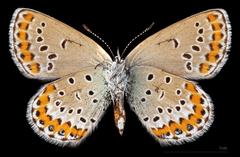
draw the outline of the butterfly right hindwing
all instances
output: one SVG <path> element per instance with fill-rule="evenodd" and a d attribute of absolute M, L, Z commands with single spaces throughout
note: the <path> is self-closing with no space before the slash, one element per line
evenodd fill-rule
<path fill-rule="evenodd" d="M 142 66 L 136 66 L 129 71 L 131 78 L 129 84 L 127 100 L 134 112 L 136 113 L 140 120 L 147 129 L 162 145 L 175 144 L 181 144 L 185 142 L 192 141 L 199 137 L 206 131 L 213 121 L 213 107 L 211 100 L 203 90 L 193 82 L 189 81 L 177 76 L 170 74 L 159 69 L 158 68 Z"/>

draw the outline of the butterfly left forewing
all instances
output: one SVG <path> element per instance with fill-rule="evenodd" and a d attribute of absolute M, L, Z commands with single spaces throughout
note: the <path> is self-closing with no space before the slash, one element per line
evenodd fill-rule
<path fill-rule="evenodd" d="M 69 145 L 74 146 L 78 144 L 83 141 L 83 139 L 89 135 L 97 125 L 105 111 L 110 103 L 110 96 L 106 86 L 104 77 L 104 73 L 100 67 L 94 68 L 89 67 L 81 70 L 76 73 L 68 75 L 60 79 L 53 82 L 49 83 L 42 87 L 36 95 L 31 99 L 29 103 L 27 115 L 29 122 L 36 133 L 42 137 L 47 141 L 59 145 Z"/>
<path fill-rule="evenodd" d="M 20 8 L 15 11 L 11 22 L 9 35 L 10 37 L 10 43 L 12 56 L 16 64 L 21 72 L 26 76 L 30 78 L 41 79 L 52 79 L 59 78 L 65 75 L 76 72 L 80 69 L 91 66 L 94 67 L 104 61 L 112 62 L 110 56 L 95 42 L 80 32 L 65 24 L 45 14 L 31 9 L 25 8 Z"/>
<path fill-rule="evenodd" d="M 157 68 L 142 66 L 137 66 L 129 70 L 130 78 L 128 85 L 128 95 L 127 99 L 129 104 L 140 120 L 150 133 L 152 135 L 163 145 L 180 144 L 194 140 L 203 134 L 210 126 L 213 120 L 213 106 L 210 99 L 204 91 L 197 85 L 193 82 L 186 80 L 182 78 L 163 71 Z"/>

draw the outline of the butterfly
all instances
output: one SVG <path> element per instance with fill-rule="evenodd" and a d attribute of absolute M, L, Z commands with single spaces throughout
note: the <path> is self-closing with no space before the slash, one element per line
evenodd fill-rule
<path fill-rule="evenodd" d="M 213 122 L 214 115 L 212 102 L 210 98 L 194 80 L 213 78 L 220 70 L 226 62 L 231 41 L 231 28 L 227 13 L 222 9 L 211 9 L 194 15 L 180 21 L 150 36 L 134 48 L 124 60 L 118 54 L 113 60 L 104 49 L 91 39 L 82 33 L 51 17 L 35 10 L 24 8 L 19 8 L 14 12 L 10 26 L 10 39 L 11 55 L 17 66 L 24 76 L 33 79 L 53 81 L 44 85 L 30 100 L 27 109 L 27 119 L 34 131 L 45 140 L 51 143 L 62 146 L 75 146 L 81 143 L 96 127 L 109 106 L 113 103 L 114 120 L 120 134 L 123 134 L 126 117 L 124 106 L 124 96 L 132 110 L 138 116 L 139 120 L 150 134 L 162 145 L 177 145 L 193 141 L 205 133 Z"/>

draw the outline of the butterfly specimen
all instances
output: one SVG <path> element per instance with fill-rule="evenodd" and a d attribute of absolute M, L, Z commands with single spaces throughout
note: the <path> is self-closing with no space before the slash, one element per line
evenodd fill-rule
<path fill-rule="evenodd" d="M 194 15 L 178 22 L 152 35 L 135 47 L 124 60 L 118 54 L 113 60 L 102 47 L 84 34 L 49 16 L 35 10 L 20 8 L 15 11 L 10 26 L 10 44 L 12 57 L 22 74 L 31 79 L 48 80 L 53 81 L 43 86 L 29 101 L 27 112 L 27 118 L 34 131 L 47 141 L 62 146 L 67 145 L 74 146 L 78 144 L 92 132 L 109 106 L 113 104 L 115 126 L 122 135 L 126 119 L 124 107 L 124 96 L 126 97 L 127 103 L 150 134 L 162 145 L 176 145 L 195 140 L 205 132 L 213 122 L 213 105 L 210 98 L 193 80 L 213 78 L 220 70 L 227 59 L 227 53 L 230 47 L 231 29 L 227 14 L 223 9 L 212 9 Z"/>

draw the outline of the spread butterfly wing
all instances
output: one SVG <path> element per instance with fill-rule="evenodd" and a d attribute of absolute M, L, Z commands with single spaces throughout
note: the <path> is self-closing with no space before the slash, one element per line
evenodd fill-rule
<path fill-rule="evenodd" d="M 193 82 L 191 82 L 182 78 L 163 71 L 157 68 L 142 66 L 137 66 L 130 69 L 129 73 L 131 76 L 128 85 L 128 94 L 127 100 L 133 110 L 137 115 L 141 122 L 146 127 L 150 134 L 154 136 L 160 144 L 164 145 L 179 144 L 192 141 L 202 135 L 209 127 L 212 123 L 213 119 L 213 106 L 210 99 L 202 89 Z"/>
<path fill-rule="evenodd" d="M 73 73 L 84 67 L 95 66 L 104 61 L 111 61 L 110 57 L 99 45 L 89 38 L 83 34 L 61 22 L 49 16 L 31 9 L 20 8 L 16 10 L 13 16 L 12 21 L 10 27 L 10 43 L 12 56 L 14 60 L 18 67 L 24 75 L 30 78 L 45 79 L 52 79 L 61 77 L 70 73 Z"/>
<path fill-rule="evenodd" d="M 176 23 L 154 34 L 138 45 L 126 58 L 128 66 L 130 67 L 138 65 L 153 66 L 162 69 L 167 72 L 186 78 L 195 79 L 201 79 L 210 78 L 216 75 L 227 59 L 227 51 L 229 50 L 231 30 L 227 14 L 223 9 L 214 9 L 199 13 Z"/>
<path fill-rule="evenodd" d="M 37 134 L 44 138 L 48 142 L 63 146 L 66 145 L 74 146 L 78 144 L 83 141 L 83 139 L 89 135 L 97 125 L 108 106 L 111 100 L 110 95 L 105 86 L 105 80 L 103 76 L 103 71 L 98 67 L 95 69 L 90 67 L 73 74 L 68 75 L 62 78 L 51 83 L 49 83 L 42 87 L 36 95 L 30 100 L 28 108 L 27 117 L 32 127 Z"/>

